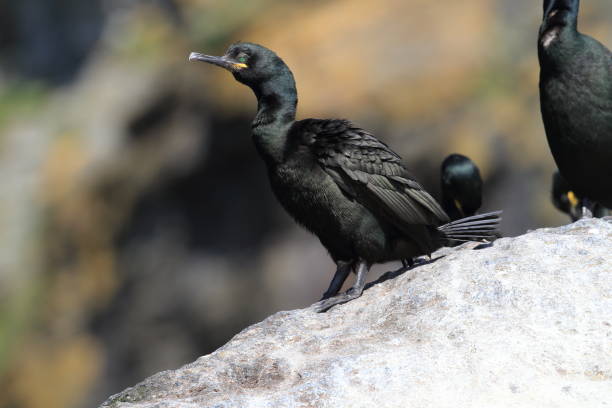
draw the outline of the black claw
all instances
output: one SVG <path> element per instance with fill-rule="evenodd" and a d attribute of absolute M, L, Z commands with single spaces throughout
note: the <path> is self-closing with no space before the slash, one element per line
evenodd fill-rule
<path fill-rule="evenodd" d="M 331 297 L 325 298 L 316 303 L 312 306 L 317 313 L 321 313 L 325 312 L 336 305 L 346 303 L 361 296 L 365 285 L 365 278 L 370 266 L 363 262 L 359 262 L 357 268 L 357 276 L 355 284 L 349 290 L 342 294 Z M 330 285 L 330 287 L 324 296 L 328 294 L 334 285 Z M 337 276 L 341 268 L 339 267 L 336 274 Z M 336 275 L 332 282 L 332 283 L 336 280 Z M 347 268 L 347 275 L 350 268 Z M 340 275 L 344 274 L 344 269 Z"/>
<path fill-rule="evenodd" d="M 345 281 L 351 269 L 352 263 L 338 262 L 337 269 L 331 282 L 327 290 L 323 295 L 321 299 L 322 300 L 328 299 L 334 296 L 338 293 Z"/>
<path fill-rule="evenodd" d="M 341 304 L 346 303 L 361 296 L 362 293 L 355 288 L 350 288 L 348 291 L 342 294 L 322 300 L 318 302 L 313 305 L 314 310 L 318 313 L 323 313 L 329 310 L 334 306 Z"/>
<path fill-rule="evenodd" d="M 407 259 L 402 259 L 401 261 L 404 268 L 409 268 L 413 267 L 415 263 L 414 260 L 415 259 L 409 258 Z"/>

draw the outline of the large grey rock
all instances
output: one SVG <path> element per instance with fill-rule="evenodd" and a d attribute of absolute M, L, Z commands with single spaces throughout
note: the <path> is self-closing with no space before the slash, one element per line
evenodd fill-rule
<path fill-rule="evenodd" d="M 593 218 L 558 228 L 536 230 L 519 237 L 499 239 L 491 247 L 477 250 L 467 246 L 441 250 L 436 260 L 374 285 L 359 299 L 333 309 L 325 314 L 316 314 L 307 309 L 278 313 L 244 330 L 219 350 L 177 370 L 161 372 L 109 399 L 102 407 L 194 407 L 599 407 L 612 406 L 612 223 Z"/>

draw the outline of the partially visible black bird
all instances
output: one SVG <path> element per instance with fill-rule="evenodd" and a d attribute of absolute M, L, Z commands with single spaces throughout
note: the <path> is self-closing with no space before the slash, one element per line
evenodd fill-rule
<path fill-rule="evenodd" d="M 553 175 L 551 197 L 554 206 L 561 211 L 569 215 L 573 222 L 583 217 L 583 209 L 586 207 L 583 203 L 584 200 L 573 191 L 567 182 L 561 175 L 557 170 Z M 592 207 L 592 216 L 600 218 L 610 215 L 610 210 L 598 203 L 595 203 Z"/>
<path fill-rule="evenodd" d="M 582 217 L 582 202 L 571 189 L 571 188 L 565 179 L 561 175 L 558 170 L 553 173 L 551 197 L 554 206 L 561 211 L 569 215 L 573 222 Z"/>
<path fill-rule="evenodd" d="M 577 31 L 579 0 L 545 0 L 543 21 L 539 31 L 538 50 L 540 66 L 540 95 L 542 116 L 550 149 L 560 172 L 578 196 L 585 197 L 608 207 L 612 206 L 612 53 L 598 41 Z"/>
<path fill-rule="evenodd" d="M 468 157 L 458 154 L 450 154 L 443 162 L 441 168 L 441 177 L 442 207 L 452 220 L 456 220 L 468 216 L 474 215 L 480 207 L 482 203 L 482 188 L 483 182 L 478 168 Z"/>
<path fill-rule="evenodd" d="M 372 264 L 395 260 L 408 259 L 433 252 L 449 239 L 467 241 L 490 237 L 495 232 L 500 212 L 485 214 L 442 225 L 450 220 L 439 205 L 408 173 L 397 154 L 371 134 L 345 120 L 308 119 L 296 121 L 297 92 L 293 76 L 286 64 L 271 50 L 253 43 L 235 43 L 220 57 L 192 53 L 188 59 L 207 62 L 224 68 L 232 72 L 236 80 L 250 87 L 257 97 L 258 107 L 252 126 L 252 133 L 255 146 L 266 164 L 272 189 L 282 205 L 295 220 L 317 236 L 337 265 L 337 270 L 323 298 L 314 308 L 319 312 L 361 296 L 368 270 Z M 356 271 L 356 282 L 345 294 L 337 295 L 350 270 Z"/>

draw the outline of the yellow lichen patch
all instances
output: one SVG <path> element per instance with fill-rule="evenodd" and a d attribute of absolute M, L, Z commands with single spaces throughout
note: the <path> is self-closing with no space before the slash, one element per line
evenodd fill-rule
<path fill-rule="evenodd" d="M 103 361 L 101 348 L 93 338 L 87 335 L 82 335 L 75 337 L 61 340 L 27 343 L 21 350 L 10 379 L 10 389 L 9 401 L 13 401 L 17 406 L 25 408 L 64 408 L 74 406 L 86 396 L 101 370 Z"/>
<path fill-rule="evenodd" d="M 114 256 L 111 242 L 113 230 L 108 223 L 100 224 L 100 220 L 107 218 L 99 199 L 83 182 L 83 172 L 88 159 L 83 149 L 82 139 L 67 133 L 57 138 L 44 168 L 44 177 L 41 198 L 49 213 L 48 232 L 62 235 L 48 238 L 45 250 L 48 257 L 47 263 L 49 269 L 54 269 L 61 264 L 61 269 L 55 272 L 55 279 L 51 280 L 47 295 L 49 304 L 47 310 L 56 320 L 63 316 L 66 321 L 77 311 L 79 317 L 90 312 L 91 305 L 99 307 L 107 302 L 113 294 L 117 284 L 117 280 L 114 270 Z M 66 265 L 60 260 L 65 258 L 66 244 L 73 249 L 73 261 Z M 59 260 L 56 267 L 55 259 Z"/>
<path fill-rule="evenodd" d="M 115 257 L 112 241 L 115 226 L 104 203 L 96 189 L 86 179 L 85 166 L 91 160 L 84 148 L 83 138 L 72 132 L 66 132 L 56 137 L 43 167 L 42 187 L 38 196 L 45 211 L 42 241 L 44 288 L 37 313 L 37 328 L 33 329 L 28 341 L 14 353 L 13 364 L 9 369 L 12 392 L 8 399 L 25 408 L 48 407 L 70 407 L 80 403 L 99 374 L 102 363 L 100 347 L 90 335 L 83 334 L 84 328 L 95 311 L 107 306 L 118 286 L 118 278 L 115 269 Z"/>
<path fill-rule="evenodd" d="M 78 135 L 71 132 L 66 132 L 57 137 L 51 147 L 46 161 L 43 165 L 43 172 L 42 200 L 48 203 L 57 203 L 64 200 L 75 193 L 77 179 L 87 161 L 87 159 L 83 145 L 83 139 Z"/>

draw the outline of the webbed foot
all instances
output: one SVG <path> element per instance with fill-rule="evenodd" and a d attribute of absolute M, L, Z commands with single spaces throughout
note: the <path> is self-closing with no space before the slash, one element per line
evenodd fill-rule
<path fill-rule="evenodd" d="M 369 265 L 362 261 L 360 261 L 357 266 L 357 276 L 355 284 L 348 290 L 344 293 L 331 297 L 325 298 L 311 306 L 315 312 L 320 313 L 325 312 L 336 305 L 346 303 L 361 296 L 365 285 L 366 276 L 369 269 Z M 337 279 L 335 275 L 334 280 Z"/>

